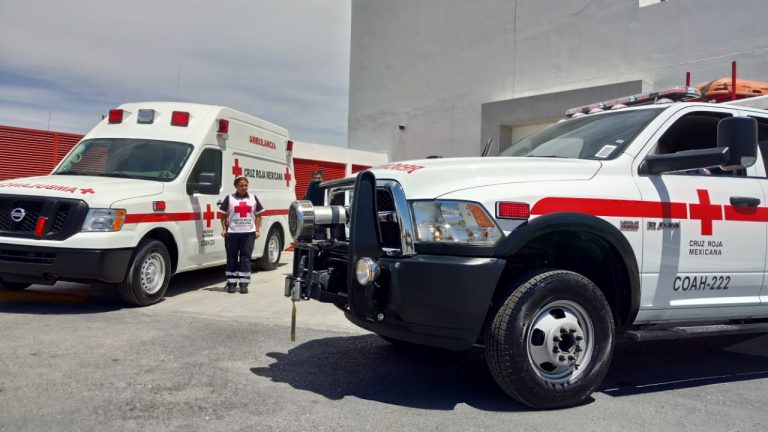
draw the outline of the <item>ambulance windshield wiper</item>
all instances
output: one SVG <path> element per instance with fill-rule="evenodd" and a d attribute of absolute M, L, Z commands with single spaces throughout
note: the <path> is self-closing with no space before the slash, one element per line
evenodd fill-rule
<path fill-rule="evenodd" d="M 93 173 L 89 173 L 76 171 L 60 171 L 53 173 L 56 175 L 94 175 Z"/>
<path fill-rule="evenodd" d="M 136 179 L 140 179 L 144 177 L 135 176 L 123 173 L 118 173 L 114 172 L 112 173 L 104 173 L 98 174 L 98 176 L 103 177 L 110 177 L 123 178 Z"/>

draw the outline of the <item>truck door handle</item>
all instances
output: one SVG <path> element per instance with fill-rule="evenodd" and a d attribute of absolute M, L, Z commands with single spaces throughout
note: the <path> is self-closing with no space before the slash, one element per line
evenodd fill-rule
<path fill-rule="evenodd" d="M 735 206 L 750 207 L 757 207 L 761 203 L 761 199 L 750 197 L 730 197 L 730 201 L 731 205 Z"/>

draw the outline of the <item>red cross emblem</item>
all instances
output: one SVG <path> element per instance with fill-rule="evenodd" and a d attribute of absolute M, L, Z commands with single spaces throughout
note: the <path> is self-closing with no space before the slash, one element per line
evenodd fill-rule
<path fill-rule="evenodd" d="M 290 181 L 292 177 L 291 175 L 288 167 L 286 167 L 286 172 L 285 170 L 284 177 L 286 182 L 286 186 L 289 187 L 290 185 Z"/>
<path fill-rule="evenodd" d="M 247 204 L 246 202 L 242 201 L 233 209 L 239 214 L 240 217 L 246 217 L 252 210 L 252 206 L 248 205 Z"/>
<path fill-rule="evenodd" d="M 233 167 L 232 168 L 232 172 L 235 177 L 243 176 L 242 175 L 242 167 L 239 166 L 239 160 L 235 158 L 235 162 Z"/>
<path fill-rule="evenodd" d="M 203 218 L 206 222 L 206 227 L 209 228 L 211 227 L 211 223 L 215 216 L 211 209 L 211 205 L 210 204 L 206 204 L 206 209 L 203 213 Z"/>
<path fill-rule="evenodd" d="M 81 188 L 80 190 L 81 194 L 85 195 L 88 194 L 93 194 L 95 191 L 93 189 L 89 188 Z"/>
<path fill-rule="evenodd" d="M 710 198 L 707 190 L 697 189 L 699 204 L 689 204 L 689 213 L 692 220 L 701 220 L 701 235 L 710 236 L 713 232 L 713 220 L 723 220 L 722 205 L 714 205 L 710 203 Z"/>

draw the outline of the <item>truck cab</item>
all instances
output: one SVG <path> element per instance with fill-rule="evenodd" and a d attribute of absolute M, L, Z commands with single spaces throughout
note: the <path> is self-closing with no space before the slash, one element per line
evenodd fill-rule
<path fill-rule="evenodd" d="M 566 119 L 516 143 L 496 157 L 427 159 L 380 165 L 347 180 L 326 183 L 326 207 L 297 202 L 290 207 L 289 222 L 296 249 L 292 274 L 286 278 L 285 294 L 293 300 L 315 299 L 337 305 L 350 321 L 396 344 L 416 344 L 458 350 L 482 344 L 494 380 L 512 397 L 537 409 L 579 405 L 600 383 L 608 370 L 616 337 L 626 336 L 638 339 L 687 336 L 694 333 L 727 329 L 739 332 L 768 331 L 768 287 L 765 282 L 768 209 L 766 162 L 768 147 L 768 110 L 729 104 L 675 102 L 626 107 L 614 101 L 616 109 L 576 109 Z M 326 230 L 327 240 L 317 240 L 310 234 L 319 227 Z M 671 93 L 641 95 L 658 101 Z M 343 197 L 352 195 L 348 206 Z"/>
<path fill-rule="evenodd" d="M 15 179 L 0 182 L 0 285 L 7 289 L 23 289 L 32 284 L 52 284 L 60 280 L 104 283 L 115 287 L 126 302 L 135 305 L 150 305 L 162 299 L 172 274 L 224 264 L 226 260 L 217 203 L 233 188 L 232 183 L 237 176 L 249 177 L 250 188 L 265 208 L 262 225 L 266 235 L 257 240 L 253 257 L 260 269 L 276 268 L 287 237 L 287 208 L 293 198 L 291 142 L 285 129 L 255 117 L 225 107 L 173 102 L 128 103 L 114 109 L 70 151 L 48 176 Z"/>

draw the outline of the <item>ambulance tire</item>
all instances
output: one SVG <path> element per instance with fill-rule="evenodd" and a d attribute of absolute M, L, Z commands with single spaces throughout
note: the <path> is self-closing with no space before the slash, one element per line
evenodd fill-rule
<path fill-rule="evenodd" d="M 28 283 L 10 282 L 5 282 L 0 279 L 0 290 L 7 291 L 22 291 L 32 285 Z"/>
<path fill-rule="evenodd" d="M 121 298 L 127 303 L 138 306 L 147 306 L 156 303 L 162 299 L 167 289 L 171 274 L 171 260 L 166 245 L 157 240 L 145 239 L 139 244 L 135 250 L 124 281 L 116 285 Z"/>
<path fill-rule="evenodd" d="M 550 409 L 574 406 L 584 402 L 603 380 L 609 368 L 614 348 L 615 331 L 612 313 L 604 295 L 594 283 L 580 274 L 568 271 L 555 270 L 538 272 L 528 277 L 519 286 L 515 286 L 495 311 L 485 336 L 485 351 L 487 364 L 495 381 L 509 395 L 520 402 L 537 409 Z"/>
<path fill-rule="evenodd" d="M 264 244 L 264 249 L 262 257 L 256 260 L 256 268 L 259 270 L 273 270 L 278 266 L 283 248 L 283 243 L 281 235 L 277 225 L 275 225 L 270 229 Z"/>

